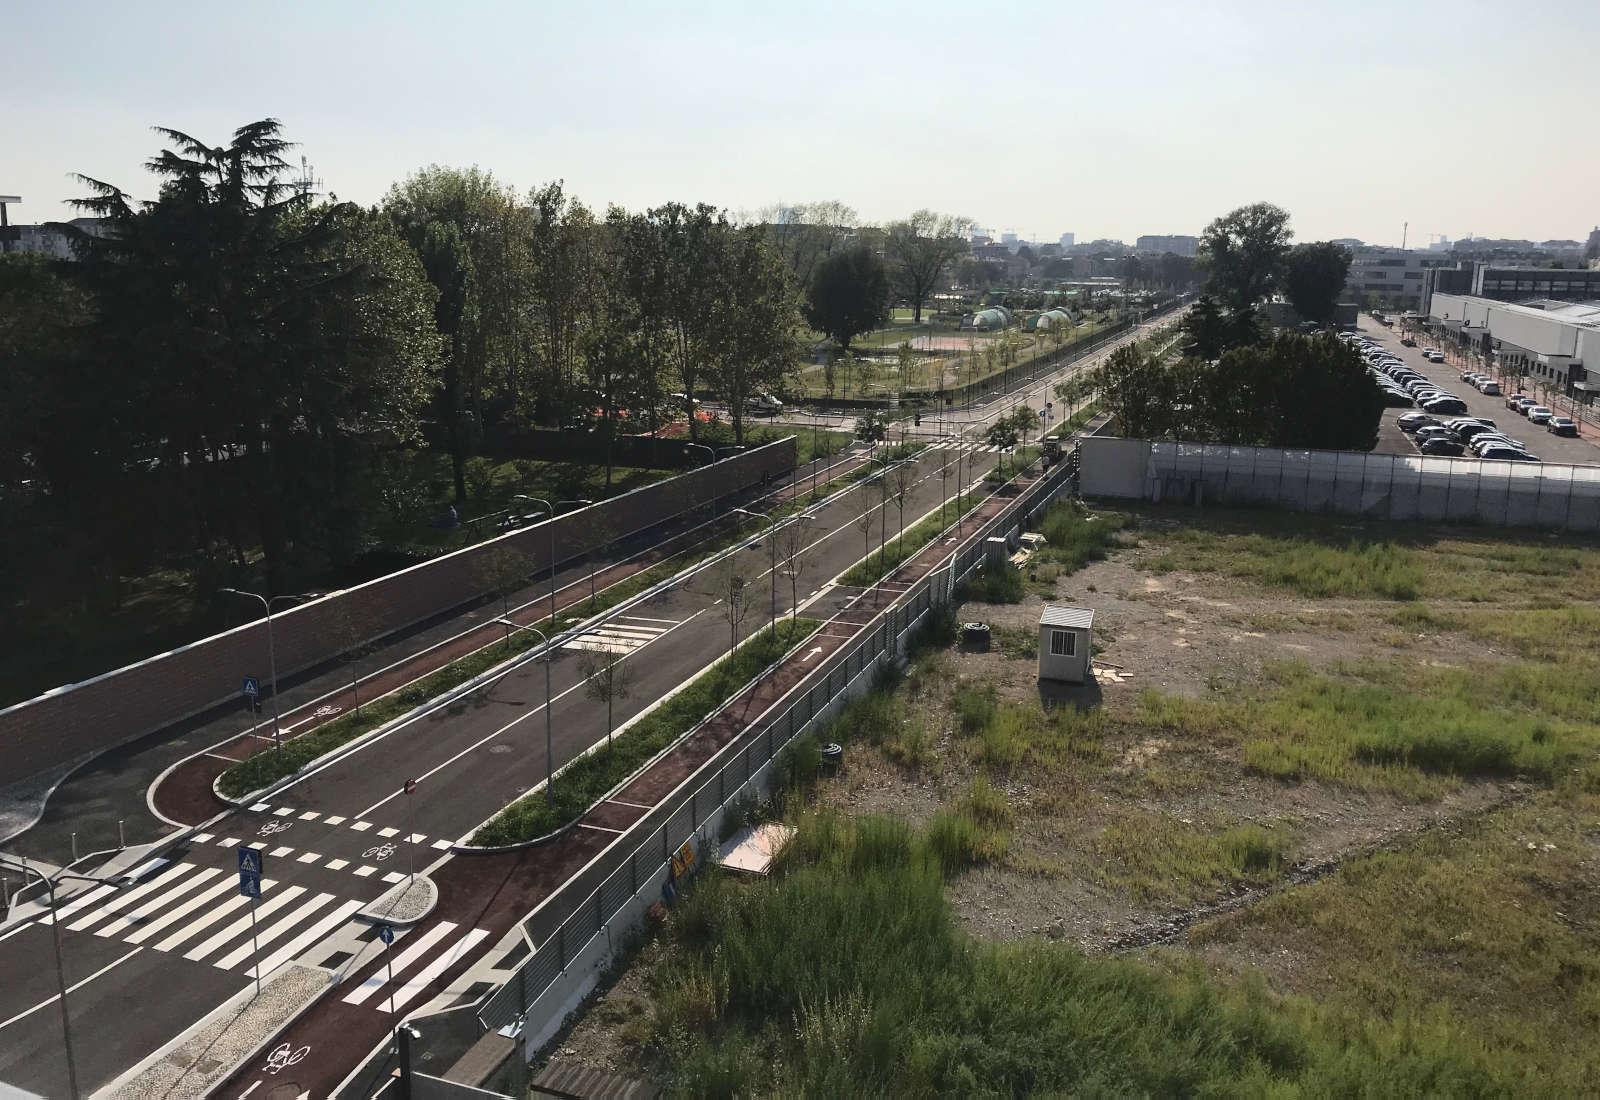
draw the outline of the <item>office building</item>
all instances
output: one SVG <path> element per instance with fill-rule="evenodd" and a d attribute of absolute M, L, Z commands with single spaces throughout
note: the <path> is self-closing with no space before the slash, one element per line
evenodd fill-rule
<path fill-rule="evenodd" d="M 1075 234 L 1071 232 L 1061 233 L 1058 244 L 1063 248 L 1071 248 L 1075 242 Z"/>
<path fill-rule="evenodd" d="M 1435 253 L 1378 246 L 1361 246 L 1351 250 L 1352 261 L 1347 278 L 1344 297 L 1364 308 L 1378 308 L 1394 310 L 1420 310 L 1424 302 L 1424 277 L 1427 270 L 1452 262 L 1449 257 Z"/>
<path fill-rule="evenodd" d="M 1436 292 L 1432 294 L 1427 318 L 1431 327 L 1465 346 L 1492 351 L 1498 363 L 1507 369 L 1523 371 L 1532 386 L 1543 384 L 1587 404 L 1600 395 L 1600 381 L 1592 381 L 1585 364 L 1600 365 L 1600 301 L 1563 301 L 1536 299 L 1525 302 L 1508 302 L 1482 297 Z"/>
<path fill-rule="evenodd" d="M 1435 268 L 1427 272 L 1423 284 L 1422 310 L 1431 312 L 1431 298 L 1438 293 L 1504 301 L 1520 301 L 1530 299 L 1547 299 L 1561 301 L 1584 301 L 1600 299 L 1600 269 L 1501 266 L 1485 262 L 1475 262 L 1465 265 Z"/>
<path fill-rule="evenodd" d="M 1198 236 L 1178 235 L 1143 235 L 1136 238 L 1135 250 L 1162 253 L 1170 252 L 1181 256 L 1196 257 L 1199 240 Z"/>

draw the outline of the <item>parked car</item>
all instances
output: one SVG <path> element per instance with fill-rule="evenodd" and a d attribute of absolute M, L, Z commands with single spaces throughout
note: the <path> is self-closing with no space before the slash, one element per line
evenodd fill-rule
<path fill-rule="evenodd" d="M 1397 426 L 1404 432 L 1413 433 L 1424 427 L 1441 425 L 1441 421 L 1434 417 L 1422 412 L 1414 412 L 1401 415 L 1397 419 Z"/>
<path fill-rule="evenodd" d="M 1462 371 L 1459 376 L 1461 382 L 1474 382 L 1479 376 L 1476 372 L 1468 371 Z"/>
<path fill-rule="evenodd" d="M 1513 394 L 1507 395 L 1504 402 L 1507 408 L 1520 412 L 1519 402 L 1526 398 L 1524 394 L 1519 392 Z"/>
<path fill-rule="evenodd" d="M 1426 358 L 1431 359 L 1431 356 L 1435 353 L 1436 349 L 1430 346 L 1422 348 L 1422 355 Z"/>
<path fill-rule="evenodd" d="M 1480 423 L 1464 423 L 1454 428 L 1458 435 L 1469 442 L 1484 434 L 1492 434 L 1496 432 L 1493 426 Z"/>
<path fill-rule="evenodd" d="M 1456 439 L 1441 437 L 1432 437 L 1421 442 L 1418 448 L 1420 452 L 1425 455 L 1458 457 L 1465 453 L 1465 447 L 1463 443 Z"/>
<path fill-rule="evenodd" d="M 1532 423 L 1539 424 L 1546 424 L 1554 414 L 1550 408 L 1540 405 L 1532 405 L 1525 410 L 1525 414 Z"/>
<path fill-rule="evenodd" d="M 1502 393 L 1498 382 L 1491 379 L 1484 379 L 1477 384 L 1477 388 L 1484 394 L 1490 396 L 1498 396 Z"/>
<path fill-rule="evenodd" d="M 1414 403 L 1412 397 L 1403 391 L 1392 387 L 1383 387 L 1385 402 L 1386 407 L 1399 408 L 1411 407 Z"/>
<path fill-rule="evenodd" d="M 1443 352 L 1435 350 L 1432 354 L 1427 356 L 1430 361 L 1436 363 L 1445 363 L 1445 356 Z"/>
<path fill-rule="evenodd" d="M 1519 441 L 1499 433 L 1481 433 L 1473 438 L 1469 446 L 1476 452 L 1495 447 L 1507 447 L 1525 451 L 1526 447 Z"/>
<path fill-rule="evenodd" d="M 1419 399 L 1418 404 L 1428 412 L 1438 414 L 1465 414 L 1468 410 L 1466 404 L 1457 397 L 1447 395 L 1425 400 Z"/>
<path fill-rule="evenodd" d="M 1536 407 L 1537 402 L 1533 399 L 1524 395 L 1519 395 L 1515 399 L 1512 405 L 1513 409 L 1522 415 L 1526 416 L 1531 408 Z"/>
<path fill-rule="evenodd" d="M 1414 437 L 1419 443 L 1426 440 L 1436 438 L 1447 438 L 1460 441 L 1460 437 L 1455 432 L 1441 424 L 1421 426 L 1413 433 Z"/>
<path fill-rule="evenodd" d="M 1479 457 L 1485 460 L 1519 461 L 1540 462 L 1538 458 L 1525 450 L 1500 445 L 1483 448 L 1477 452 Z"/>
<path fill-rule="evenodd" d="M 1401 342 L 1402 345 L 1408 347 L 1416 347 L 1416 341 L 1410 337 L 1402 337 Z"/>
<path fill-rule="evenodd" d="M 1578 433 L 1577 424 L 1572 418 L 1564 416 L 1552 416 L 1546 423 L 1546 430 L 1558 436 L 1565 436 L 1576 437 Z"/>

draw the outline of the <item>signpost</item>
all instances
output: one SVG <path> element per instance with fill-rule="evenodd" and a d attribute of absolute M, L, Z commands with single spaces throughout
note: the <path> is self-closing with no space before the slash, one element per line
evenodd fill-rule
<path fill-rule="evenodd" d="M 386 923 L 378 927 L 378 937 L 385 946 L 385 951 L 388 974 L 388 983 L 392 988 L 393 978 L 392 944 L 394 939 L 394 928 Z M 391 1016 L 394 1012 L 394 995 L 390 996 Z"/>
<path fill-rule="evenodd" d="M 414 805 L 411 801 L 410 797 L 416 790 L 418 783 L 417 779 L 406 779 L 404 786 L 404 793 L 407 797 L 407 833 L 409 868 L 409 880 L 414 881 L 416 836 L 414 829 Z"/>
<path fill-rule="evenodd" d="M 258 997 L 261 989 L 260 959 L 257 932 L 257 909 L 261 895 L 261 881 L 264 864 L 263 853 L 258 849 L 239 847 L 237 853 L 240 894 L 251 900 L 252 948 L 255 961 L 254 968 Z"/>
<path fill-rule="evenodd" d="M 258 698 L 260 694 L 259 678 L 247 676 L 243 678 L 242 689 L 242 696 L 252 699 Z"/>

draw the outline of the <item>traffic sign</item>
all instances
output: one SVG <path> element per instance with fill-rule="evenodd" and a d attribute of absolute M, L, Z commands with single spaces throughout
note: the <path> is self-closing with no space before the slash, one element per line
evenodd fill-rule
<path fill-rule="evenodd" d="M 254 677 L 243 677 L 242 692 L 243 696 L 252 698 L 259 697 L 260 691 L 259 680 Z"/>
<path fill-rule="evenodd" d="M 378 934 L 379 939 L 386 945 L 392 944 L 394 937 L 394 932 L 392 926 L 386 925 L 379 925 Z"/>
<path fill-rule="evenodd" d="M 261 896 L 261 880 L 263 864 L 263 854 L 257 849 L 241 847 L 237 849 L 239 880 L 239 891 L 242 896 L 259 900 Z"/>

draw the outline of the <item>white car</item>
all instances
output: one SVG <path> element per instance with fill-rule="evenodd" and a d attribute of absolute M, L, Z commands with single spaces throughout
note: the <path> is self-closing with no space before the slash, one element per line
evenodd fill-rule
<path fill-rule="evenodd" d="M 1445 362 L 1445 357 L 1443 353 L 1436 350 L 1426 357 L 1433 363 L 1441 363 Z"/>

